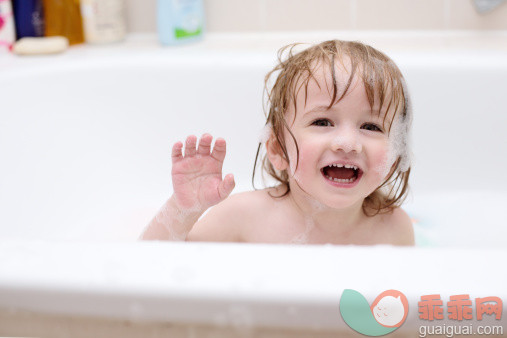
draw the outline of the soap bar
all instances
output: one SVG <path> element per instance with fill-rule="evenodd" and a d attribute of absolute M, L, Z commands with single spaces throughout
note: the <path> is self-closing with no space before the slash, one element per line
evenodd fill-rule
<path fill-rule="evenodd" d="M 64 51 L 69 47 L 69 42 L 66 37 L 58 36 L 53 36 L 51 37 L 26 37 L 22 38 L 15 43 L 13 47 L 13 52 L 20 55 L 33 55 L 50 54 L 59 53 Z"/>

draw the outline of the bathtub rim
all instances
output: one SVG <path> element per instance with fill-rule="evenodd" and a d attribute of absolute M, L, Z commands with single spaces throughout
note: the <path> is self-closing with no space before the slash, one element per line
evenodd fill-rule
<path fill-rule="evenodd" d="M 348 328 L 339 315 L 339 296 L 344 288 L 359 290 L 370 302 L 381 292 L 387 289 L 399 289 L 407 296 L 410 306 L 409 316 L 404 324 L 406 330 L 424 324 L 415 318 L 419 297 L 430 290 L 441 293 L 444 301 L 465 289 L 474 298 L 494 295 L 506 300 L 507 292 L 503 287 L 507 276 L 489 257 L 507 260 L 507 249 L 421 248 L 394 247 L 382 245 L 373 247 L 318 245 L 299 246 L 264 244 L 148 242 L 80 242 L 0 241 L 0 253 L 3 268 L 0 274 L 0 308 L 9 310 L 75 316 L 87 316 L 145 322 L 165 322 L 212 325 L 235 325 L 235 316 L 230 308 L 247 313 L 244 326 L 336 330 Z M 233 255 L 237 259 L 263 262 L 251 271 L 238 266 L 232 271 L 220 270 L 219 265 L 189 258 L 183 263 L 163 259 L 175 253 L 205 253 L 205 257 L 217 260 L 215 264 L 222 264 L 221 258 Z M 394 262 L 404 260 L 403 270 L 394 278 L 383 275 L 377 288 L 363 281 L 384 270 L 370 258 L 380 256 Z M 188 273 L 196 275 L 210 268 L 210 264 L 221 272 L 212 274 L 207 286 L 200 282 L 185 286 L 173 273 L 185 265 Z M 472 268 L 483 271 L 497 271 L 497 282 L 486 289 L 473 280 Z M 343 263 L 340 271 L 326 271 L 325 266 L 316 266 L 315 262 L 325 256 L 325 264 L 341 257 L 354 257 Z M 323 281 L 312 283 L 300 272 L 305 269 L 320 274 L 322 279 L 336 281 L 333 285 Z M 435 264 L 443 257 L 461 257 L 450 264 Z M 280 262 L 288 262 L 287 269 L 270 280 L 265 277 L 283 269 Z M 420 272 L 431 271 L 433 276 L 446 276 L 444 281 Z M 355 271 L 355 276 L 342 274 L 343 269 Z M 290 256 L 303 260 L 298 263 L 291 261 Z M 140 279 L 139 273 L 146 275 Z"/>

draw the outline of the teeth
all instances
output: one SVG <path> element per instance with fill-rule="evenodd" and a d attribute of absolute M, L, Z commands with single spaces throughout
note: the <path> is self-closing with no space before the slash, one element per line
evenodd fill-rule
<path fill-rule="evenodd" d="M 332 164 L 328 166 L 335 167 L 341 168 L 339 167 L 351 168 L 355 170 L 358 170 L 358 167 L 354 165 L 346 164 L 345 165 L 341 164 Z"/>
<path fill-rule="evenodd" d="M 335 182 L 342 183 L 351 183 L 356 180 L 355 179 L 355 178 L 348 179 L 344 179 L 332 178 L 329 176 L 325 175 L 327 179 L 328 179 Z"/>

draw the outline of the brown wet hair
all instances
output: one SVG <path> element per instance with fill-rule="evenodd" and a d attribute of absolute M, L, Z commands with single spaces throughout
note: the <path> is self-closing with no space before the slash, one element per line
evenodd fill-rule
<path fill-rule="evenodd" d="M 346 94 L 355 76 L 363 82 L 368 100 L 373 113 L 374 104 L 378 103 L 380 108 L 378 114 L 382 111 L 388 112 L 383 117 L 383 126 L 389 133 L 395 117 L 401 114 L 401 119 L 407 119 L 408 97 L 403 88 L 404 79 L 399 69 L 391 59 L 381 52 L 372 47 L 359 42 L 331 40 L 310 47 L 298 53 L 294 52 L 295 47 L 301 44 L 291 44 L 280 49 L 278 53 L 278 64 L 265 76 L 265 91 L 268 109 L 266 124 L 271 126 L 273 138 L 288 164 L 289 160 L 284 137 L 284 129 L 288 131 L 296 147 L 297 156 L 296 169 L 299 162 L 299 150 L 297 142 L 286 121 L 286 113 L 292 104 L 296 115 L 296 98 L 304 88 L 305 104 L 308 96 L 308 85 L 312 79 L 316 81 L 315 74 L 316 69 L 321 65 L 328 68 L 332 76 L 332 96 L 328 109 L 340 101 Z M 398 170 L 402 159 L 398 156 L 388 176 L 381 185 L 364 200 L 362 208 L 365 214 L 369 216 L 389 212 L 402 204 L 408 192 L 408 181 L 410 173 L 410 167 L 405 171 Z M 289 174 L 286 170 L 278 171 L 264 154 L 261 160 L 263 178 L 266 173 L 280 183 L 286 192 L 278 196 L 270 195 L 274 198 L 280 198 L 287 195 L 290 191 Z M 337 61 L 349 72 L 349 78 L 344 88 L 339 88 L 336 78 L 336 66 Z M 252 179 L 254 185 L 255 171 L 263 143 L 259 143 L 256 155 Z M 268 82 L 278 73 L 274 84 L 270 90 Z"/>

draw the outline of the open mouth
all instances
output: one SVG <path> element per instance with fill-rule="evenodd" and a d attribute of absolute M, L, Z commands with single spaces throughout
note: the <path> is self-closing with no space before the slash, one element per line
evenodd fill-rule
<path fill-rule="evenodd" d="M 359 180 L 362 175 L 362 170 L 358 167 L 354 165 L 348 164 L 332 164 L 322 168 L 321 171 L 324 177 L 329 180 L 333 182 L 344 184 L 352 184 L 358 180 Z"/>

